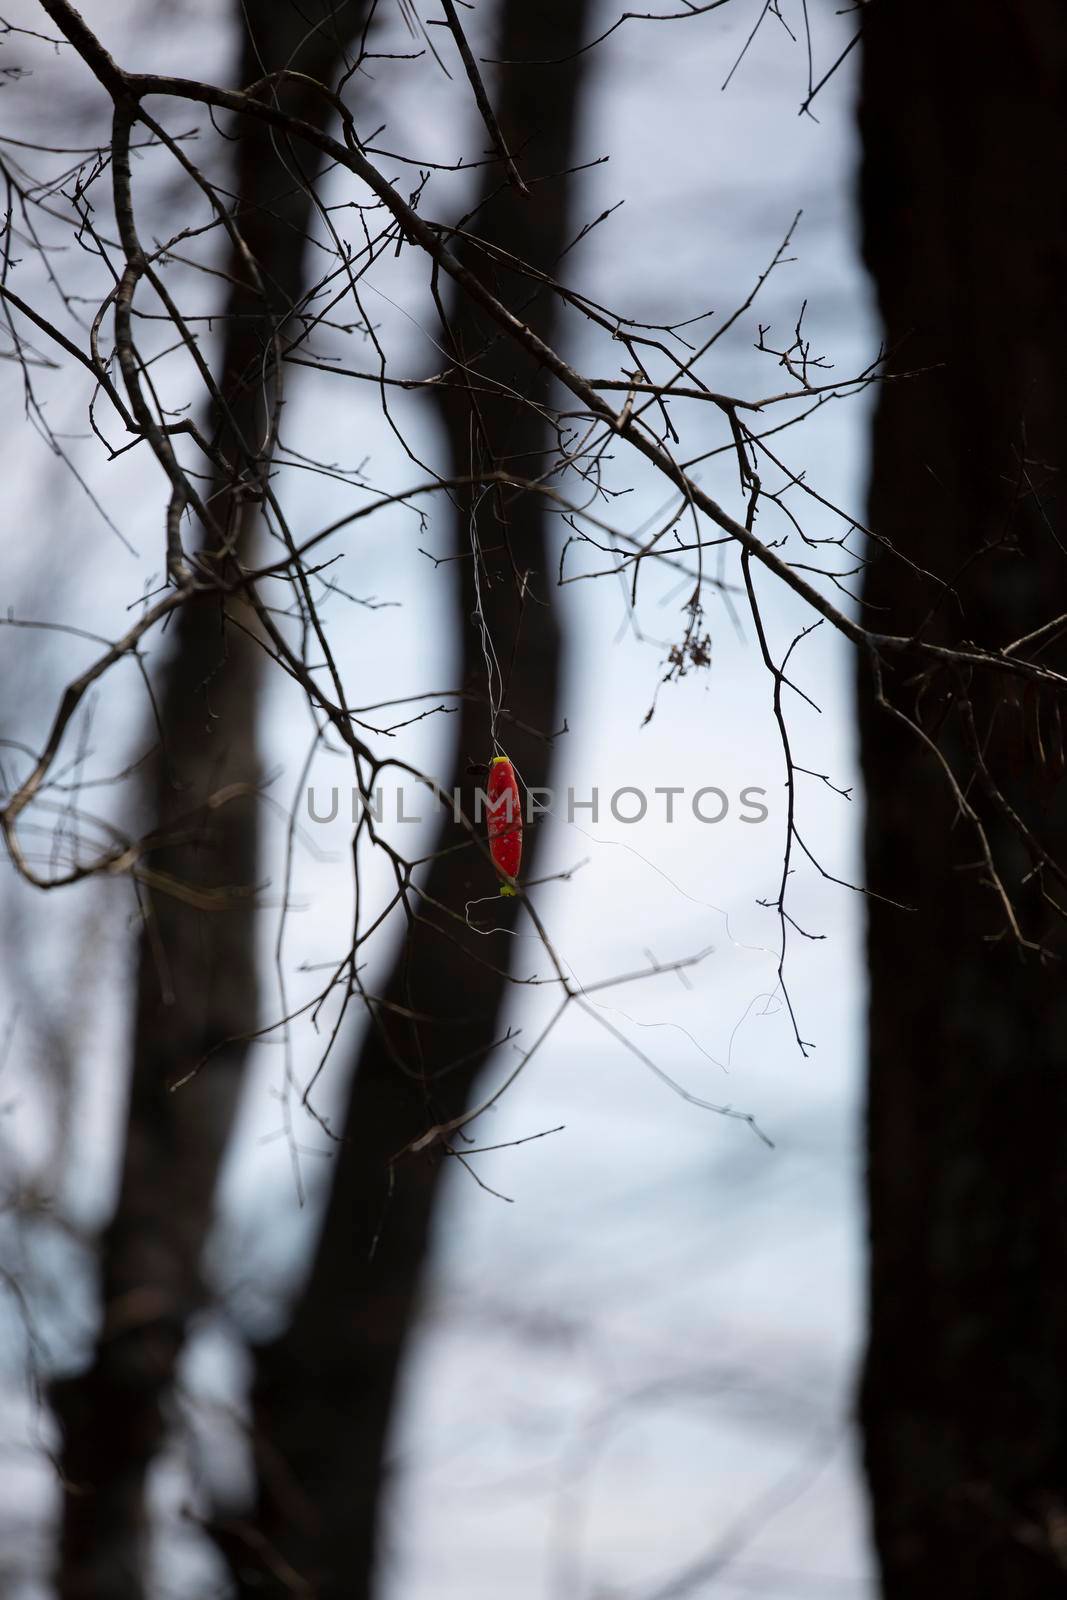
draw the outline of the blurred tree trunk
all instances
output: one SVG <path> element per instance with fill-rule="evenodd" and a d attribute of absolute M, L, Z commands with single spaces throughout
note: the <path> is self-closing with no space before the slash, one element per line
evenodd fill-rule
<path fill-rule="evenodd" d="M 115 1214 L 100 1243 L 102 1325 L 89 1369 L 54 1386 L 52 1399 L 63 1433 L 64 1504 L 58 1584 L 63 1600 L 136 1600 L 145 1593 L 147 1542 L 146 1474 L 166 1435 L 166 1403 L 190 1316 L 204 1301 L 199 1260 L 212 1215 L 217 1174 L 236 1107 L 249 1034 L 258 1024 L 256 917 L 252 896 L 258 853 L 257 797 L 249 793 L 212 808 L 207 800 L 231 783 L 251 787 L 258 781 L 257 714 L 260 652 L 210 599 L 180 609 L 157 694 L 166 747 L 150 774 L 148 795 L 161 836 L 181 835 L 151 852 L 150 865 L 184 885 L 235 890 L 225 909 L 202 909 L 174 895 L 155 894 L 147 905 L 139 958 L 124 1162 Z M 237 225 L 262 274 L 263 293 L 253 287 L 238 252 L 226 265 L 232 279 L 220 367 L 220 387 L 231 403 L 235 423 L 253 450 L 263 448 L 272 332 L 284 327 L 305 283 L 305 238 L 311 219 L 311 198 L 293 175 L 296 163 L 252 120 L 236 130 Z M 344 58 L 345 41 L 360 27 L 365 6 L 324 0 L 315 16 L 327 19 L 315 33 L 307 9 L 280 3 L 255 11 L 254 38 L 242 21 L 239 82 L 247 85 L 280 65 L 292 65 L 328 81 Z M 222 526 L 238 531 L 237 553 L 247 558 L 258 521 L 253 487 L 270 465 L 262 458 L 233 480 L 216 482 L 214 505 Z M 286 91 L 281 101 L 296 114 L 315 120 L 323 111 L 318 96 Z M 222 418 L 214 418 L 220 448 L 231 461 L 239 460 L 235 439 Z M 210 1053 L 212 1058 L 194 1080 L 175 1095 L 167 1087 Z"/>
<path fill-rule="evenodd" d="M 257 1355 L 253 1418 L 260 1451 L 260 1494 L 255 1523 L 257 1547 L 272 1552 L 265 1571 L 248 1539 L 235 1565 L 243 1594 L 281 1593 L 295 1570 L 321 1600 L 367 1600 L 389 1549 L 380 1519 L 398 1375 L 411 1336 L 430 1229 L 445 1170 L 439 1151 L 404 1158 L 392 1169 L 389 1160 L 435 1120 L 455 1114 L 467 1104 L 509 996 L 507 982 L 486 965 L 486 944 L 428 904 L 416 905 L 422 919 L 405 941 L 376 1020 L 360 1047 L 334 1181 L 311 1271 L 288 1330 Z M 555 548 L 542 499 L 510 492 L 485 498 L 477 513 L 483 611 L 506 681 L 504 704 L 526 728 L 502 720 L 499 738 L 528 785 L 545 785 L 549 778 L 550 744 L 524 730 L 554 731 L 560 721 L 561 641 L 554 582 Z M 481 237 L 550 272 L 570 240 L 571 184 L 558 175 L 573 163 L 582 57 L 562 65 L 503 68 L 489 86 L 504 134 L 531 186 L 528 197 L 504 186 L 499 164 L 486 169 L 483 205 L 470 225 Z M 447 390 L 441 403 L 453 475 L 501 464 L 524 477 L 548 468 L 556 438 L 533 407 L 550 392 L 547 376 L 456 297 L 448 308 L 453 339 L 479 378 L 487 375 L 526 402 Z M 589 7 L 580 0 L 505 0 L 498 56 L 509 62 L 565 57 L 585 38 Z M 485 659 L 477 620 L 468 500 L 459 496 L 452 515 L 455 585 L 450 623 L 461 643 L 463 679 L 485 689 Z M 450 823 L 438 834 L 438 847 L 452 847 L 434 861 L 425 886 L 431 899 L 461 915 L 465 901 L 495 892 L 490 867 Z M 478 250 L 467 258 L 542 337 L 553 342 L 559 329 L 555 301 L 515 273 L 493 269 Z M 492 754 L 487 707 L 470 699 L 462 706 L 451 777 L 471 813 L 475 780 L 466 769 Z M 515 918 L 516 902 L 502 899 L 491 914 L 501 926 Z M 536 832 L 528 831 L 523 877 L 536 867 Z M 409 1022 L 386 1008 L 391 1004 L 429 1021 Z M 449 1063 L 463 1063 L 437 1084 L 433 1075 Z"/>
<path fill-rule="evenodd" d="M 866 673 L 860 693 L 868 885 L 916 904 L 914 916 L 869 903 L 870 1065 L 869 1107 L 870 1325 L 861 1404 L 877 1548 L 887 1600 L 1040 1600 L 1067 1592 L 1067 996 L 1063 963 L 1020 954 L 979 868 L 974 833 L 956 814 L 942 776 L 914 736 L 876 710 Z M 1067 535 L 1061 474 L 1067 462 L 1067 162 L 1067 13 L 1056 0 L 986 6 L 881 0 L 867 12 L 861 113 L 865 250 L 898 369 L 943 363 L 939 371 L 882 389 L 874 429 L 869 522 L 915 560 L 956 581 L 958 597 L 944 596 L 926 637 L 1008 644 L 1067 608 Z M 969 687 L 988 762 L 1007 773 L 1008 796 L 1062 860 L 1067 850 L 1065 797 L 1025 739 L 1043 723 L 1046 743 L 1057 714 L 1048 700 L 990 693 L 977 680 Z M 1064 946 L 1022 846 L 992 815 L 979 781 L 970 785 L 1030 937 Z M 896 560 L 877 560 L 865 596 L 900 634 L 920 624 L 937 597 Z M 943 713 L 942 747 L 969 773 L 958 683 L 933 679 L 906 687 L 898 670 L 890 691 L 932 727 Z M 1067 657 L 1059 641 L 1041 659 L 1063 671 Z"/>

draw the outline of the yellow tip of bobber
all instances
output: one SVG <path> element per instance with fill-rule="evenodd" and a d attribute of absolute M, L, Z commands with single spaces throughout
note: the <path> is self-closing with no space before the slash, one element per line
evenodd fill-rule
<path fill-rule="evenodd" d="M 499 892 L 501 896 L 509 896 L 514 897 L 516 894 L 516 890 L 508 884 L 501 884 Z"/>
<path fill-rule="evenodd" d="M 501 762 L 505 762 L 509 760 L 508 756 L 501 755 L 491 757 L 491 764 L 495 764 Z"/>

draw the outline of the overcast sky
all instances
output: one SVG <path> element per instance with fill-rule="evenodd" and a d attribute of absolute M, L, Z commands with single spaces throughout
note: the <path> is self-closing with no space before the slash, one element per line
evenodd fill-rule
<path fill-rule="evenodd" d="M 549 820 L 547 872 L 586 862 L 570 881 L 545 886 L 539 907 L 559 952 L 582 983 L 712 950 L 697 968 L 602 993 L 603 1016 L 692 1094 L 754 1114 L 775 1145 L 769 1150 L 746 1125 L 688 1104 L 575 1008 L 476 1133 L 488 1145 L 563 1126 L 563 1132 L 477 1159 L 479 1176 L 514 1202 L 493 1198 L 457 1167 L 438 1228 L 433 1287 L 396 1440 L 388 1600 L 650 1600 L 686 1570 L 696 1600 L 872 1594 L 848 1413 L 862 1311 L 862 1228 L 857 1181 L 863 995 L 860 899 L 802 867 L 794 878 L 792 914 L 821 940 L 793 940 L 786 971 L 808 1055 L 797 1050 L 777 985 L 777 918 L 756 902 L 776 896 L 783 837 L 782 761 L 752 628 L 709 599 L 713 667 L 660 689 L 655 717 L 643 726 L 688 594 L 672 573 L 644 568 L 636 634 L 616 581 L 577 582 L 563 591 L 570 652 L 559 786 L 601 793 L 601 816 Z M 798 4 L 781 7 L 799 42 L 770 16 L 725 94 L 719 90 L 758 13 L 740 0 L 698 21 L 623 26 L 593 57 L 582 155 L 611 157 L 582 178 L 580 222 L 626 201 L 570 258 L 571 282 L 638 320 L 671 320 L 740 303 L 801 209 L 792 249 L 704 378 L 729 394 L 768 395 L 788 386 L 774 359 L 753 349 L 758 321 L 787 344 L 804 300 L 811 344 L 846 375 L 874 357 L 878 336 L 855 242 L 853 80 L 848 64 L 816 102 L 819 123 L 796 115 L 808 78 Z M 4 441 L 8 534 L 0 546 L 0 599 L 20 612 L 118 633 L 126 607 L 158 573 L 159 482 L 138 455 L 108 469 L 86 441 L 71 445 L 80 470 L 138 554 L 130 554 L 25 428 Z M 30 934 L 32 976 L 62 1021 L 92 1012 L 77 1034 L 73 1145 L 58 1180 L 58 1203 L 85 1226 L 105 1216 L 114 1182 L 125 1061 L 130 902 L 114 889 L 34 903 L 5 880 L 10 926 Z M 301 1130 L 311 1200 L 301 1213 L 279 1124 L 277 1043 L 255 1049 L 212 1268 L 238 1315 L 265 1326 L 292 1287 L 330 1155 L 312 1124 Z M 365 702 L 453 682 L 452 643 L 440 631 L 441 585 L 427 556 L 444 537 L 399 509 L 345 543 L 337 583 L 400 607 L 328 612 L 344 679 Z M 184 1366 L 193 1436 L 161 1463 L 155 1487 L 166 1538 L 159 1596 L 204 1597 L 215 1570 L 177 1515 L 202 1469 L 197 1438 L 234 1472 L 243 1459 L 209 1402 L 241 1405 L 242 1357 L 221 1320 L 200 1327 Z M 291 442 L 397 488 L 418 476 L 379 419 L 372 390 L 299 375 L 286 413 Z M 312 967 L 344 952 L 351 903 L 345 807 L 334 823 L 306 825 L 322 858 L 300 852 L 285 953 L 290 1007 L 314 989 Z M 456 157 L 477 145 L 463 90 L 428 60 L 381 70 L 360 126 L 388 120 L 388 147 Z M 797 654 L 795 676 L 822 711 L 789 705 L 798 762 L 857 792 L 849 654 L 824 627 Z M 149 31 L 133 6 L 99 2 L 85 10 L 123 62 L 223 78 L 227 44 L 210 7 L 170 7 Z M 862 396 L 781 437 L 783 456 L 826 497 L 862 516 L 869 402 Z M 370 276 L 397 373 L 430 371 L 438 359 L 420 262 L 409 250 Z M 54 1502 L 19 1377 L 17 1329 L 5 1335 L 12 1400 L 0 1433 L 11 1497 L 42 1529 Z M 859 808 L 810 777 L 800 792 L 800 829 L 830 873 L 857 880 Z M 2 659 L 27 692 L 1 713 L 27 739 L 84 655 L 66 646 L 33 656 L 25 635 Z M 54 1145 L 45 1095 L 34 1088 L 36 1033 L 7 1066 L 17 1090 L 4 1153 L 33 1175 Z M 264 723 L 278 799 L 288 807 L 311 731 L 301 700 L 276 684 Z M 78 1253 L 55 1239 L 42 1247 L 41 1272 L 68 1285 L 63 1325 L 46 1308 L 44 1329 L 58 1360 L 71 1359 L 92 1329 L 91 1300 L 73 1293 Z M 104 772 L 138 750 L 143 708 L 132 672 L 98 703 L 92 743 Z M 303 474 L 286 486 L 295 524 L 315 528 L 352 502 L 350 489 Z M 610 816 L 608 797 L 622 785 L 684 789 L 671 826 L 659 801 L 632 827 Z M 618 468 L 634 491 L 612 514 L 633 531 L 669 503 L 663 484 L 627 461 Z M 449 731 L 440 717 L 403 734 L 394 753 L 439 771 Z M 777 653 L 809 618 L 762 578 L 758 585 Z M 817 72 L 848 39 L 848 20 L 812 6 Z M 509 1021 L 528 1042 L 553 1002 L 544 990 L 517 989 Z M 424 406 L 400 398 L 396 410 L 418 455 L 440 456 Z M 712 785 L 731 800 L 721 823 L 696 821 L 688 797 Z M 322 1081 L 321 1108 L 339 1105 L 353 1036 Z M 303 1025 L 291 1034 L 297 1075 L 310 1073 L 322 1041 Z M 601 370 L 610 356 L 575 324 L 569 359 Z M 737 510 L 729 460 L 704 467 L 701 482 Z M 348 780 L 342 761 L 320 758 L 312 775 L 320 800 Z M 422 208 L 448 216 L 464 183 L 434 180 Z M 766 791 L 767 820 L 746 825 L 736 798 L 745 787 Z M 54 414 L 83 431 L 85 395 L 53 393 Z M 713 425 L 681 403 L 674 410 L 687 444 Z M 511 955 L 516 971 L 545 964 L 521 928 Z M 21 409 L 17 368 L 3 362 L 4 406 Z M 818 507 L 806 526 L 819 537 L 846 530 Z M 284 826 L 270 832 L 268 874 L 278 882 Z M 372 952 L 367 985 L 388 967 L 388 937 Z M 505 1049 L 487 1071 L 487 1088 L 516 1063 Z M 41 54 L 39 80 L 71 71 Z M 10 132 L 14 96 L 0 99 L 0 131 Z M 0 986 L 0 1031 L 18 1005 Z M 263 916 L 265 962 L 278 926 Z M 764 513 L 763 537 L 788 533 Z M 387 883 L 368 861 L 372 894 Z"/>

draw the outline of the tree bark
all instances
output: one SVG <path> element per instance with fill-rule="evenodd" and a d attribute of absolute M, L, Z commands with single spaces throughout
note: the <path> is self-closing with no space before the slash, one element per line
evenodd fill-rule
<path fill-rule="evenodd" d="M 870 1046 L 868 1129 L 871 1318 L 860 1402 L 876 1545 L 886 1600 L 1040 1600 L 1067 1592 L 1067 992 L 1062 963 L 1019 952 L 977 861 L 976 839 L 919 739 L 878 710 L 866 666 L 859 691 L 869 887 L 916 905 L 913 915 L 869 902 Z M 881 0 L 867 11 L 861 106 L 864 245 L 896 367 L 938 369 L 882 388 L 874 428 L 869 523 L 914 561 L 956 581 L 954 595 L 924 584 L 900 561 L 881 555 L 869 570 L 864 599 L 901 634 L 927 621 L 928 639 L 1006 645 L 1067 608 L 1067 567 L 1059 476 L 1067 462 L 1067 326 L 1062 303 L 1067 267 L 1067 13 L 1053 0 L 986 6 Z M 942 676 L 906 685 L 898 671 L 888 679 L 893 700 L 919 717 L 966 778 L 974 776 L 962 702 L 969 693 L 986 753 L 1014 805 L 1062 861 L 1067 845 L 1067 811 L 1053 765 L 1035 755 L 1034 728 L 1056 722 L 1052 703 Z M 1026 853 L 975 780 L 968 785 L 1029 936 L 1064 953 L 1063 926 L 1043 900 Z M 1041 658 L 1064 671 L 1062 641 Z"/>
<path fill-rule="evenodd" d="M 217 1175 L 236 1108 L 247 1046 L 258 1019 L 255 883 L 259 837 L 256 796 L 248 794 L 211 808 L 207 800 L 231 783 L 254 787 L 259 777 L 257 726 L 261 652 L 210 598 L 180 608 L 158 695 L 165 746 L 148 777 L 148 804 L 153 807 L 162 844 L 148 857 L 152 868 L 187 886 L 233 889 L 225 909 L 202 910 L 175 895 L 157 894 L 148 902 L 139 953 L 129 1098 L 121 1185 L 114 1216 L 100 1243 L 102 1323 L 90 1368 L 52 1388 L 52 1403 L 63 1432 L 64 1505 L 57 1583 L 62 1600 L 137 1600 L 145 1594 L 148 1527 L 145 1478 L 167 1430 L 166 1405 L 190 1316 L 205 1301 L 199 1259 L 212 1218 Z M 262 126 L 251 120 L 236 131 L 237 226 L 261 273 L 262 292 L 251 283 L 247 263 L 234 251 L 218 379 L 238 432 L 256 448 L 263 436 L 273 332 L 286 326 L 304 284 L 311 197 L 284 167 Z M 346 4 L 332 23 L 332 0 L 320 9 L 327 23 L 314 34 L 305 9 L 280 3 L 244 31 L 239 72 L 242 86 L 286 64 L 328 81 L 366 7 Z M 232 476 L 217 479 L 212 504 L 223 527 L 238 533 L 237 554 L 248 556 L 257 519 L 255 487 L 270 465 L 262 456 L 243 465 L 232 427 L 220 415 L 211 419 L 219 447 L 233 464 Z M 323 112 L 320 96 L 283 90 L 282 99 L 298 115 L 317 120 Z M 211 1054 L 202 1071 L 177 1094 L 167 1087 Z M 246 626 L 255 619 L 230 603 Z"/>
<path fill-rule="evenodd" d="M 360 1049 L 332 1189 L 308 1280 L 286 1333 L 257 1353 L 253 1403 L 261 1476 L 253 1538 L 237 1529 L 234 1564 L 241 1594 L 282 1593 L 295 1571 L 319 1600 L 368 1600 L 385 1557 L 380 1519 L 398 1377 L 417 1316 L 418 1292 L 444 1169 L 439 1152 L 390 1159 L 432 1123 L 467 1106 L 508 997 L 507 981 L 485 963 L 486 943 L 432 907 L 434 902 L 462 915 L 465 901 L 494 892 L 495 881 L 484 859 L 451 823 L 442 829 L 419 912 Z M 505 678 L 505 705 L 518 722 L 501 721 L 499 739 L 529 786 L 548 781 L 551 749 L 546 737 L 560 722 L 561 645 L 550 521 L 539 496 L 508 493 L 483 502 L 477 514 L 482 606 Z M 525 261 L 551 271 L 570 239 L 571 184 L 560 175 L 572 163 L 583 57 L 563 65 L 502 68 L 490 88 L 504 135 L 530 185 L 529 196 L 504 186 L 499 165 L 487 169 L 481 208 L 468 227 Z M 452 475 L 500 464 L 527 477 L 548 470 L 556 438 L 535 409 L 550 393 L 547 375 L 460 300 L 449 306 L 451 336 L 479 385 L 486 376 L 506 387 L 500 398 L 449 389 L 442 402 Z M 565 57 L 584 40 L 589 8 L 580 0 L 505 0 L 498 56 L 509 62 Z M 459 496 L 452 514 L 454 609 L 447 620 L 461 642 L 464 679 L 485 694 L 486 667 L 477 619 L 468 498 Z M 542 337 L 554 342 L 559 323 L 555 298 L 472 249 L 467 256 Z M 452 778 L 471 814 L 474 783 L 467 766 L 492 754 L 488 711 L 482 700 L 466 700 L 460 715 Z M 523 877 L 536 871 L 536 830 L 528 830 Z M 516 903 L 502 898 L 493 916 L 502 925 L 514 920 Z"/>

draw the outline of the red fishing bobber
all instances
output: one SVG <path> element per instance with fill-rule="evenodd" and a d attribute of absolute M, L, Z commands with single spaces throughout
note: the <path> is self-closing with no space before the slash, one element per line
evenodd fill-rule
<path fill-rule="evenodd" d="M 504 879 L 516 879 L 521 864 L 523 820 L 518 784 L 511 761 L 506 756 L 496 756 L 491 761 L 486 792 L 488 801 L 487 826 L 490 852 L 495 866 Z M 500 895 L 511 896 L 516 892 L 511 883 L 506 881 L 500 884 Z"/>

